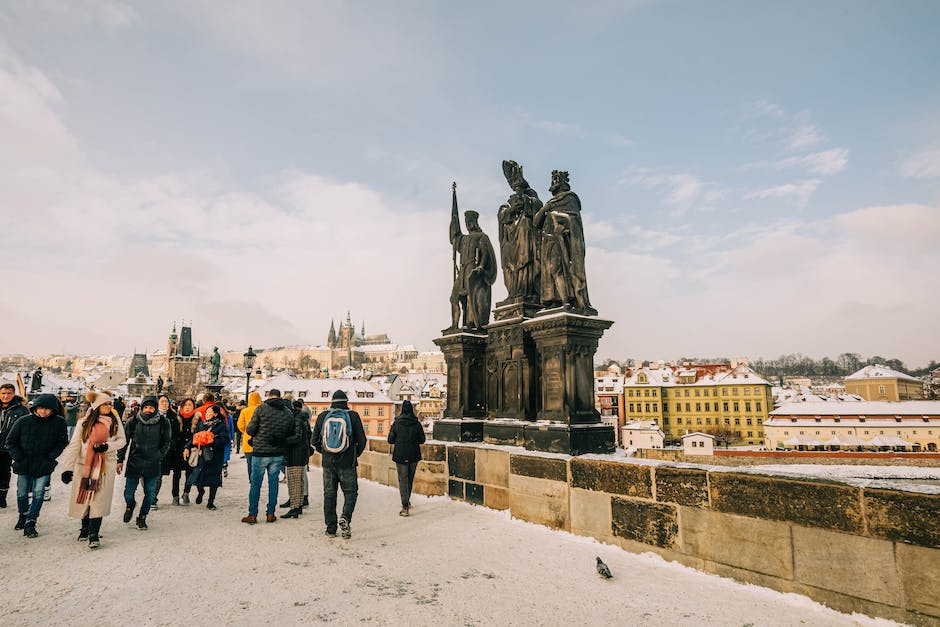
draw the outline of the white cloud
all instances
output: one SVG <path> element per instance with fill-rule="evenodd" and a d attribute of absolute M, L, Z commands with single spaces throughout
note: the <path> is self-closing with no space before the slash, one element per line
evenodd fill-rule
<path fill-rule="evenodd" d="M 784 110 L 778 105 L 765 99 L 760 99 L 750 104 L 748 115 L 751 117 L 767 116 L 777 118 L 781 118 L 785 116 Z"/>
<path fill-rule="evenodd" d="M 749 192 L 744 195 L 744 199 L 773 199 L 795 197 L 800 208 L 805 207 L 812 195 L 821 183 L 819 179 L 803 180 L 796 183 L 790 183 L 766 188 Z"/>
<path fill-rule="evenodd" d="M 822 142 L 825 138 L 819 130 L 814 124 L 807 123 L 803 123 L 789 134 L 785 139 L 785 146 L 788 151 L 797 152 L 808 149 Z"/>
<path fill-rule="evenodd" d="M 713 209 L 715 204 L 724 196 L 724 191 L 696 175 L 688 173 L 673 173 L 661 172 L 642 167 L 634 167 L 628 169 L 618 182 L 622 185 L 627 184 L 639 185 L 649 189 L 657 189 L 663 192 L 662 202 L 675 207 L 673 214 L 676 218 L 694 208 L 703 211 L 709 211 Z"/>
<path fill-rule="evenodd" d="M 829 176 L 840 173 L 847 168 L 848 160 L 848 150 L 844 148 L 835 148 L 822 151 L 770 161 L 755 162 L 742 166 L 741 170 L 776 170 L 799 169 L 821 176 Z"/>
<path fill-rule="evenodd" d="M 899 167 L 899 171 L 902 176 L 908 178 L 940 178 L 940 149 L 933 149 L 924 151 L 910 157 L 901 163 Z"/>

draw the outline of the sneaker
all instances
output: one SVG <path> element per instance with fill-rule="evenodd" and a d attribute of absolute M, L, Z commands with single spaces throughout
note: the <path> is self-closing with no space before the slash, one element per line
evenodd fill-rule
<path fill-rule="evenodd" d="M 25 526 L 26 522 L 26 514 L 19 514 L 17 522 L 13 530 L 23 530 Z"/>
<path fill-rule="evenodd" d="M 32 520 L 28 520 L 25 525 L 24 530 L 24 535 L 28 538 L 37 538 L 39 535 L 36 529 L 36 521 Z"/>
<path fill-rule="evenodd" d="M 400 510 L 399 515 L 403 517 L 408 517 L 409 515 L 409 510 L 407 506 L 405 506 Z"/>
<path fill-rule="evenodd" d="M 251 524 L 253 524 L 252 525 L 257 523 L 257 518 L 258 517 L 249 515 L 242 518 L 241 521 L 242 523 Z"/>
<path fill-rule="evenodd" d="M 123 517 L 123 522 L 128 523 L 131 521 L 136 504 L 134 503 L 126 506 L 126 508 Z"/>
<path fill-rule="evenodd" d="M 332 538 L 334 538 L 338 535 L 335 529 L 329 529 L 329 528 L 325 530 L 325 536 Z"/>
<path fill-rule="evenodd" d="M 175 506 L 180 506 L 180 501 L 179 497 L 173 497 L 172 501 L 172 505 Z"/>
<path fill-rule="evenodd" d="M 272 523 L 277 521 L 277 516 L 273 514 L 266 514 L 266 522 L 268 523 Z"/>
<path fill-rule="evenodd" d="M 138 516 L 136 520 L 136 525 L 139 530 L 147 530 L 148 528 L 146 520 L 146 516 Z"/>
<path fill-rule="evenodd" d="M 80 533 L 77 539 L 80 542 L 88 540 L 89 532 L 87 529 L 84 528 L 80 530 Z"/>
<path fill-rule="evenodd" d="M 100 540 L 98 534 L 88 534 L 88 544 L 90 549 L 96 549 L 100 547 Z"/>
<path fill-rule="evenodd" d="M 203 500 L 203 493 L 197 493 L 197 498 L 196 496 L 195 503 L 197 504 L 201 504 Z"/>
<path fill-rule="evenodd" d="M 348 522 L 345 518 L 339 518 L 339 526 L 342 538 L 347 539 L 351 538 L 351 531 L 350 526 Z"/>
<path fill-rule="evenodd" d="M 208 510 L 210 510 L 214 511 L 218 509 L 213 502 L 208 502 L 206 507 L 207 507 Z"/>
<path fill-rule="evenodd" d="M 152 503 L 151 508 L 153 510 L 157 510 L 159 509 L 157 501 L 156 500 Z"/>
<path fill-rule="evenodd" d="M 189 505 L 190 503 L 190 498 L 188 493 L 184 493 L 182 497 L 182 501 L 183 505 Z"/>
<path fill-rule="evenodd" d="M 51 500 L 51 486 L 46 486 L 43 491 L 43 502 L 47 502 Z"/>

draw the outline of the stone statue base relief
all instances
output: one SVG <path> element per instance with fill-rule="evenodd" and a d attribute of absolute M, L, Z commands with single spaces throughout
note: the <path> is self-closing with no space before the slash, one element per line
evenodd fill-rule
<path fill-rule="evenodd" d="M 613 427 L 602 424 L 594 403 L 593 361 L 601 336 L 614 322 L 601 319 L 589 302 L 584 260 L 585 249 L 580 200 L 570 189 L 568 172 L 552 171 L 549 193 L 553 195 L 544 205 L 522 175 L 522 167 L 514 161 L 503 161 L 503 170 L 513 194 L 497 211 L 500 249 L 499 261 L 508 295 L 490 313 L 492 286 L 495 282 L 497 257 L 488 238 L 480 229 L 478 212 L 465 211 L 466 235 L 461 231 L 455 183 L 453 187 L 450 239 L 453 247 L 454 281 L 451 297 L 451 325 L 435 342 L 444 354 L 448 369 L 448 397 L 444 418 L 434 424 L 434 439 L 449 441 L 466 441 L 519 446 L 534 450 L 573 454 L 613 452 L 615 439 Z"/>

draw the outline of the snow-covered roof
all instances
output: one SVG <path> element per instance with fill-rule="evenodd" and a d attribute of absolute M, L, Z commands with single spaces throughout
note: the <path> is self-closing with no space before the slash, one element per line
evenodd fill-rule
<path fill-rule="evenodd" d="M 624 380 L 622 376 L 616 375 L 611 376 L 595 377 L 595 389 L 598 394 L 603 393 L 608 393 L 621 394 L 623 391 Z"/>
<path fill-rule="evenodd" d="M 884 365 L 876 364 L 864 367 L 852 374 L 845 377 L 845 381 L 854 380 L 881 379 L 896 379 L 915 382 L 922 383 L 920 379 L 904 373 L 894 370 Z"/>
<path fill-rule="evenodd" d="M 884 401 L 838 401 L 816 402 L 792 402 L 784 404 L 770 412 L 770 416 L 880 416 L 927 416 L 940 417 L 940 401 L 925 401 L 921 400 L 892 402 Z"/>
<path fill-rule="evenodd" d="M 643 431 L 658 431 L 662 433 L 658 424 L 653 421 L 631 421 L 626 423 L 622 428 L 626 430 Z"/>
<path fill-rule="evenodd" d="M 691 432 L 693 433 L 688 433 L 681 436 L 682 440 L 695 436 L 701 436 L 709 438 L 715 441 L 716 436 L 709 434 L 701 432 Z"/>
<path fill-rule="evenodd" d="M 645 367 L 635 370 L 624 383 L 625 387 L 640 386 L 679 387 L 693 385 L 769 385 L 771 384 L 755 372 L 746 364 L 739 364 L 733 367 L 729 364 L 711 364 L 702 366 L 664 367 L 653 368 Z M 683 383 L 681 378 L 695 377 L 694 383 Z M 639 383 L 640 375 L 645 375 L 646 383 Z"/>
<path fill-rule="evenodd" d="M 369 403 L 388 404 L 394 402 L 378 388 L 367 381 L 359 379 L 298 379 L 284 372 L 268 380 L 258 389 L 262 394 L 271 389 L 278 389 L 284 394 L 290 392 L 295 399 L 301 398 L 307 402 L 325 402 L 331 400 L 334 392 L 338 390 L 344 391 L 347 395 L 350 403 Z"/>

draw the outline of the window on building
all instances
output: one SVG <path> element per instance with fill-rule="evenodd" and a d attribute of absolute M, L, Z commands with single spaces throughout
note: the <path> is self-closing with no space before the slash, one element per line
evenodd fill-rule
<path fill-rule="evenodd" d="M 687 412 L 691 411 L 691 404 L 687 402 L 686 404 L 685 402 L 685 411 Z"/>
<path fill-rule="evenodd" d="M 370 409 L 367 407 L 363 409 L 363 415 L 365 416 L 369 416 L 370 414 Z"/>
<path fill-rule="evenodd" d="M 740 425 L 740 418 L 735 418 L 734 421 L 735 425 Z"/>
<path fill-rule="evenodd" d="M 694 394 L 697 397 L 701 395 L 701 390 L 699 389 L 695 389 Z"/>
<path fill-rule="evenodd" d="M 654 412 L 658 412 L 658 403 L 653 403 L 653 410 Z"/>
<path fill-rule="evenodd" d="M 303 390 L 298 392 L 298 397 L 301 398 L 305 398 L 307 395 L 307 391 L 305 390 Z"/>
<path fill-rule="evenodd" d="M 728 394 L 728 389 L 726 388 L 722 388 L 722 396 L 727 396 Z"/>
<path fill-rule="evenodd" d="M 634 412 L 634 403 L 630 403 L 629 406 L 629 410 L 631 413 Z"/>
<path fill-rule="evenodd" d="M 706 423 L 707 425 L 711 425 L 711 419 L 710 417 L 706 417 Z"/>
<path fill-rule="evenodd" d="M 669 425 L 669 417 L 664 417 L 663 420 L 663 424 L 665 425 Z"/>
<path fill-rule="evenodd" d="M 703 391 L 703 395 L 707 397 L 708 395 L 709 397 L 709 391 L 710 390 L 706 389 Z"/>
<path fill-rule="evenodd" d="M 700 402 L 696 402 L 695 407 L 696 407 L 696 411 L 699 412 L 701 411 L 701 404 Z"/>
<path fill-rule="evenodd" d="M 757 424 L 760 425 L 764 424 L 763 423 L 762 418 L 758 418 L 757 420 Z"/>
<path fill-rule="evenodd" d="M 632 389 L 628 391 L 628 395 L 629 397 L 633 397 L 634 396 L 634 392 Z"/>
<path fill-rule="evenodd" d="M 648 403 L 645 403 L 645 412 L 649 413 L 650 411 L 650 403 L 646 402 Z"/>
<path fill-rule="evenodd" d="M 734 401 L 733 404 L 733 408 L 734 412 L 739 412 L 740 410 L 740 406 L 738 401 Z"/>
<path fill-rule="evenodd" d="M 329 395 L 329 391 L 322 391 L 321 394 L 321 398 L 329 398 L 330 394 Z"/>
<path fill-rule="evenodd" d="M 885 395 L 885 386 L 881 385 L 883 386 L 879 386 L 879 394 L 881 395 Z"/>
<path fill-rule="evenodd" d="M 746 420 L 746 424 L 749 426 L 752 426 L 753 422 L 751 418 L 747 418 Z"/>
<path fill-rule="evenodd" d="M 728 412 L 729 410 L 729 403 L 727 402 L 723 402 L 723 411 Z"/>
<path fill-rule="evenodd" d="M 377 423 L 377 432 L 378 434 L 382 434 L 384 429 L 384 422 L 381 422 L 381 421 Z"/>
<path fill-rule="evenodd" d="M 732 388 L 732 395 L 737 396 L 739 393 L 738 388 Z"/>
<path fill-rule="evenodd" d="M 750 394 L 750 388 L 744 388 L 744 392 L 743 390 L 745 396 L 749 396 Z"/>
<path fill-rule="evenodd" d="M 683 423 L 683 419 L 680 417 L 676 419 L 676 423 L 679 425 L 681 425 Z"/>
<path fill-rule="evenodd" d="M 746 403 L 745 401 L 745 411 L 747 412 L 751 412 L 751 404 L 748 400 Z"/>
<path fill-rule="evenodd" d="M 378 416 L 384 416 L 384 407 L 379 407 L 377 411 L 378 412 Z"/>
<path fill-rule="evenodd" d="M 696 424 L 700 425 L 702 424 L 702 420 L 701 418 L 697 418 L 696 420 Z"/>
<path fill-rule="evenodd" d="M 684 395 L 685 397 L 689 397 L 690 393 L 688 389 L 685 389 L 684 391 Z"/>
<path fill-rule="evenodd" d="M 753 432 L 749 431 L 747 433 L 747 437 L 753 437 Z"/>
<path fill-rule="evenodd" d="M 652 390 L 652 395 L 653 397 L 657 397 L 658 393 L 659 392 L 655 389 Z"/>
<path fill-rule="evenodd" d="M 645 397 L 649 397 L 650 395 L 650 390 L 648 389 L 644 389 L 644 395 Z"/>
<path fill-rule="evenodd" d="M 756 404 L 756 409 L 758 412 L 762 411 L 762 403 L 759 401 L 757 401 Z M 837 420 L 838 422 L 838 419 Z"/>
<path fill-rule="evenodd" d="M 724 420 L 724 424 L 730 426 L 730 420 L 729 418 L 725 418 Z"/>

